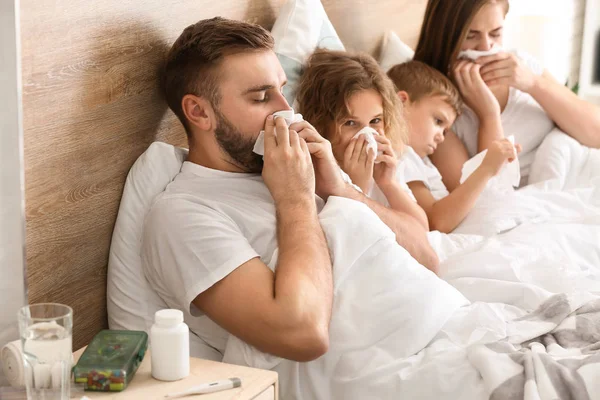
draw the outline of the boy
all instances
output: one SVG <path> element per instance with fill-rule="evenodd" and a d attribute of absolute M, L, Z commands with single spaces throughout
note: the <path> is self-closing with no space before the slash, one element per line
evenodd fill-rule
<path fill-rule="evenodd" d="M 449 234 L 463 221 L 490 180 L 499 173 L 505 162 L 512 162 L 520 148 L 507 140 L 496 141 L 489 149 L 482 163 L 476 171 L 450 194 L 447 189 L 439 172 L 428 157 L 435 152 L 438 145 L 444 141 L 445 134 L 452 126 L 462 107 L 462 103 L 459 92 L 449 79 L 436 70 L 423 63 L 414 60 L 392 67 L 387 74 L 398 88 L 398 95 L 404 104 L 405 116 L 409 131 L 408 135 L 409 145 L 402 160 L 405 180 L 417 201 L 427 215 L 430 229 Z"/>

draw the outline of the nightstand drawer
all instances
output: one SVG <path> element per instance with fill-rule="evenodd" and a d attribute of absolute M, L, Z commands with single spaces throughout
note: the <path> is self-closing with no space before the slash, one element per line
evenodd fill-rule
<path fill-rule="evenodd" d="M 267 389 L 263 392 L 254 398 L 253 400 L 275 400 L 275 386 L 273 385 Z"/>

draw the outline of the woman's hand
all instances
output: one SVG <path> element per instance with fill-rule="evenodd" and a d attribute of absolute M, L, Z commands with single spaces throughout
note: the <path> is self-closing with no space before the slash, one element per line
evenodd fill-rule
<path fill-rule="evenodd" d="M 498 54 L 477 58 L 476 64 L 481 65 L 480 73 L 483 80 L 487 86 L 504 85 L 511 86 L 523 92 L 529 93 L 535 84 L 537 77 L 523 62 L 517 55 L 510 53 L 498 53 Z"/>
<path fill-rule="evenodd" d="M 484 81 L 480 73 L 481 66 L 469 60 L 459 60 L 452 70 L 454 80 L 465 102 L 477 115 L 481 119 L 492 117 L 498 117 L 501 112 L 500 105 L 488 86 Z"/>
<path fill-rule="evenodd" d="M 367 151 L 367 147 L 368 143 L 364 135 L 361 135 L 357 138 L 353 138 L 345 150 L 342 168 L 350 177 L 353 183 L 360 187 L 363 192 L 367 194 L 370 189 L 370 183 L 373 178 L 374 164 L 376 154 L 372 151 Z"/>
<path fill-rule="evenodd" d="M 381 188 L 394 183 L 396 180 L 396 171 L 398 162 L 396 154 L 393 149 L 390 140 L 386 137 L 382 135 L 373 135 L 378 144 L 378 152 L 383 152 L 374 159 L 377 164 L 374 165 L 373 173 L 373 177 L 377 185 Z"/>

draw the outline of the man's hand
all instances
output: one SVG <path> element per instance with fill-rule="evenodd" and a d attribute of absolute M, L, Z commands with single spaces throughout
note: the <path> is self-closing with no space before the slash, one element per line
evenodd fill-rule
<path fill-rule="evenodd" d="M 332 151 L 331 143 L 320 135 L 311 124 L 305 121 L 291 124 L 290 129 L 297 131 L 300 138 L 306 141 L 308 149 L 312 157 L 314 167 L 316 182 L 316 194 L 325 200 L 330 196 L 341 196 L 347 189 L 347 185 L 342 178 L 341 171 L 339 166 L 336 161 Z"/>
<path fill-rule="evenodd" d="M 280 205 L 286 203 L 300 201 L 314 201 L 315 185 L 315 176 L 311 156 L 306 141 L 298 135 L 296 131 L 288 128 L 284 118 L 268 116 L 265 127 L 265 145 L 264 164 L 262 177 L 276 204 Z"/>

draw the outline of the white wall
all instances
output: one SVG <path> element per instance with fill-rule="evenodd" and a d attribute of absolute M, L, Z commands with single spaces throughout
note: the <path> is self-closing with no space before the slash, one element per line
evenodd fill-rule
<path fill-rule="evenodd" d="M 581 55 L 581 69 L 580 74 L 581 80 L 581 93 L 582 97 L 588 100 L 600 105 L 600 85 L 594 82 L 593 76 L 597 58 L 600 54 L 598 54 L 598 35 L 600 35 L 600 0 L 587 0 L 585 12 L 585 28 L 583 34 L 583 47 Z"/>
<path fill-rule="evenodd" d="M 508 48 L 515 48 L 526 51 L 536 57 L 559 81 L 565 83 L 568 79 L 570 88 L 577 82 L 579 73 L 585 0 L 510 0 L 510 11 L 507 17 L 505 45 Z"/>
<path fill-rule="evenodd" d="M 18 0 L 0 1 L 0 347 L 6 343 L 18 338 L 16 319 L 17 310 L 26 303 L 24 252 L 24 235 L 23 144 L 21 129 L 21 100 L 20 57 L 18 27 Z M 0 386 L 5 384 L 0 367 Z"/>

